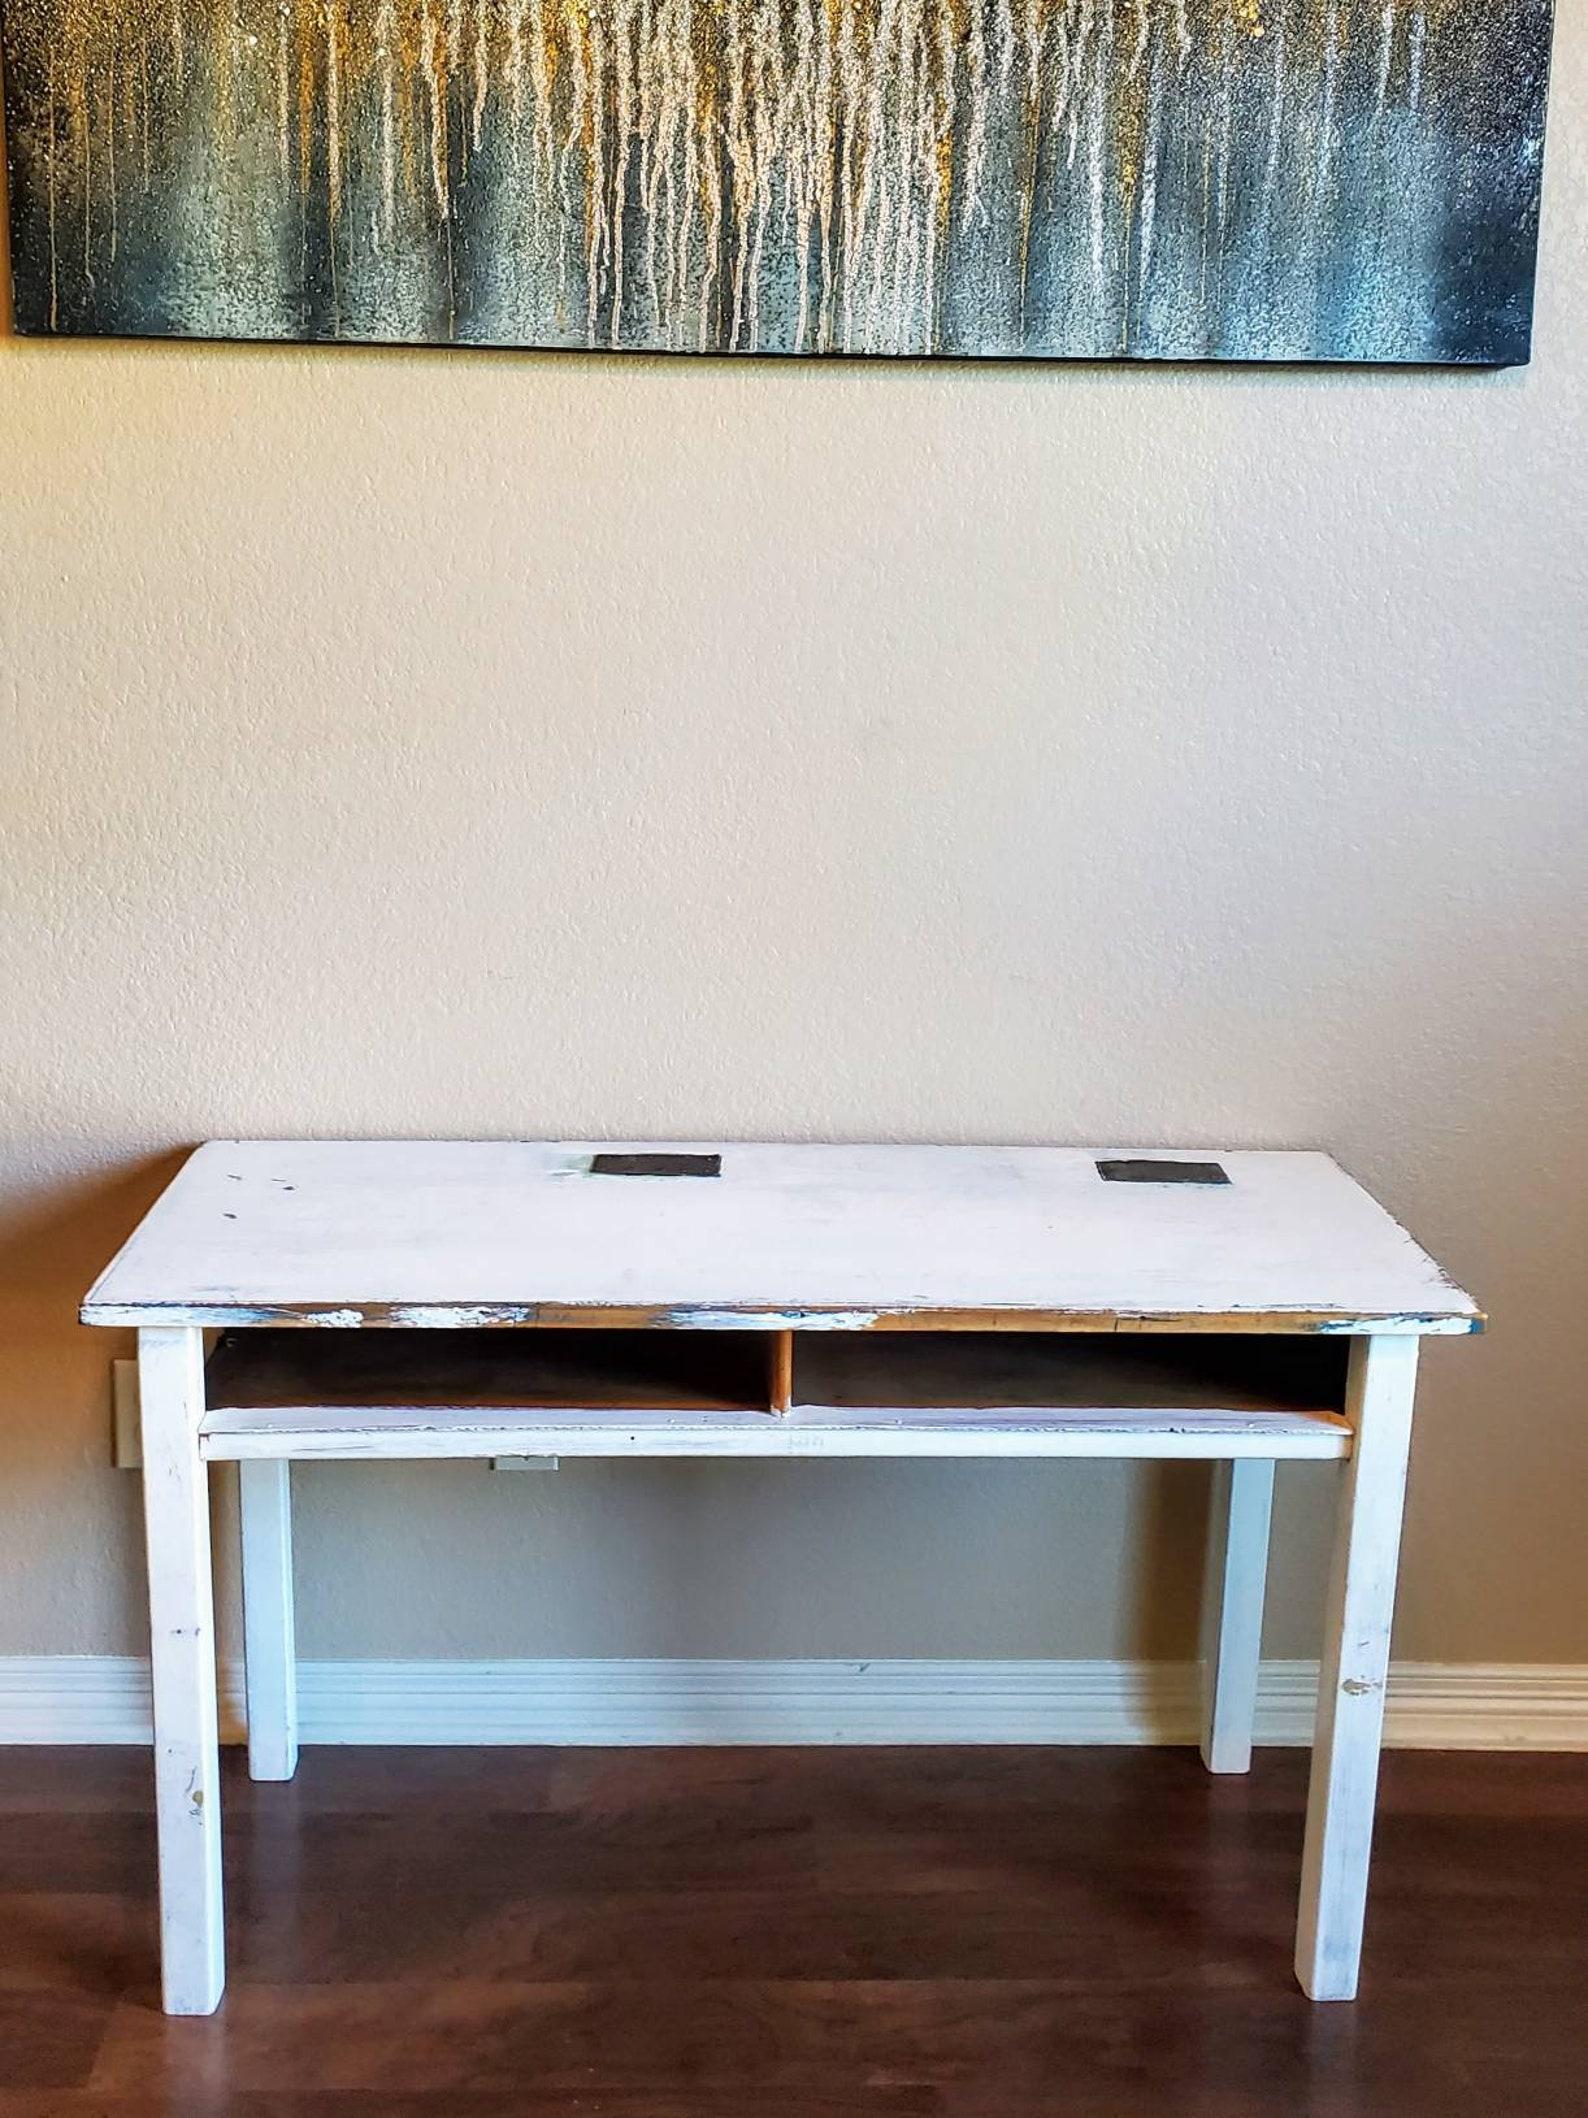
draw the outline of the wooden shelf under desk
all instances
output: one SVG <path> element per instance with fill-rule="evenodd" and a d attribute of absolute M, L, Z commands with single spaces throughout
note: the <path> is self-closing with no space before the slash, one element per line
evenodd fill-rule
<path fill-rule="evenodd" d="M 1345 1346 L 1325 1338 L 1252 1335 L 791 1332 L 696 1330 L 241 1330 L 224 1336 L 209 1363 L 201 1447 L 208 1458 L 465 1458 L 515 1454 L 614 1456 L 993 1456 L 1332 1459 L 1349 1454 L 1352 1431 L 1342 1415 Z"/>

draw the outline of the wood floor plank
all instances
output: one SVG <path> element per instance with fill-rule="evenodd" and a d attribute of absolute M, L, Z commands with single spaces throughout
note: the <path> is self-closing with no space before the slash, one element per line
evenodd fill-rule
<path fill-rule="evenodd" d="M 112 2012 L 107 2003 L 77 1992 L 0 1990 L 0 2083 L 27 2089 L 66 2090 L 86 2085 Z"/>
<path fill-rule="evenodd" d="M 1581 2118 L 1588 2105 L 1588 1758 L 1390 1754 L 1362 1998 L 1354 2007 L 1311 2008 L 1288 1975 L 1306 1760 L 1300 1753 L 1263 1753 L 1249 1779 L 1209 1779 L 1190 1752 L 1004 1749 L 580 1751 L 428 1750 L 309 1750 L 293 1784 L 255 1786 L 229 1755 L 225 1791 L 232 1985 L 216 2018 L 172 2022 L 157 2012 L 148 1758 L 116 1751 L 0 1752 L 0 2118 L 679 2118 L 1270 2118 L 1284 2110 L 1315 2118 Z"/>

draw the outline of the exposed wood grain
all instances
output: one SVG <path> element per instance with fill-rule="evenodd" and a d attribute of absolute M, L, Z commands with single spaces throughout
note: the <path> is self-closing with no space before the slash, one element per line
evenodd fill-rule
<path fill-rule="evenodd" d="M 209 1361 L 206 1380 L 209 1411 L 410 1406 L 437 1410 L 578 1407 L 699 1412 L 763 1409 L 767 1404 L 764 1353 L 785 1362 L 781 1395 L 803 1407 L 858 1408 L 1087 1409 L 1341 1412 L 1348 1350 L 1340 1341 L 1195 1334 L 1134 1339 L 1103 1335 L 815 1335 L 793 1346 L 793 1333 L 775 1334 L 769 1349 L 758 1335 L 483 1330 L 313 1334 L 257 1329 L 226 1334 Z"/>
<path fill-rule="evenodd" d="M 1473 1330 L 1479 1312 L 1395 1223 L 1323 1154 L 1223 1152 L 1228 1186 L 1107 1185 L 1095 1165 L 1120 1150 L 739 1145 L 725 1148 L 720 1179 L 690 1182 L 592 1178 L 588 1143 L 215 1142 L 197 1151 L 87 1298 L 85 1321 L 336 1326 L 629 1322 L 673 1328 L 982 1328 L 985 1320 L 1095 1328 L 1207 1320 L 1223 1328 Z"/>
<path fill-rule="evenodd" d="M 795 1345 L 795 1403 L 835 1408 L 1087 1408 L 1339 1413 L 1343 1405 L 1347 1352 L 1344 1344 L 1306 1337 L 1229 1335 L 991 1334 L 983 1337 L 955 1332 L 900 1335 L 809 1335 Z"/>
<path fill-rule="evenodd" d="M 799 1340 L 789 1361 L 793 1335 L 711 1334 L 430 1332 L 319 1334 L 242 1329 L 228 1335 L 210 1362 L 203 1444 L 208 1456 L 490 1456 L 495 1454 L 789 1456 L 939 1455 L 1342 1456 L 1351 1444 L 1341 1412 L 1346 1347 L 1330 1341 L 1190 1335 L 1180 1339 L 991 1334 L 825 1335 Z M 756 1402 L 758 1357 L 771 1350 L 771 1399 L 798 1400 L 778 1419 Z"/>
<path fill-rule="evenodd" d="M 769 1396 L 771 1410 L 780 1416 L 787 1414 L 792 1405 L 794 1388 L 794 1333 L 788 1329 L 774 1333 L 771 1343 Z"/>
<path fill-rule="evenodd" d="M 448 1411 L 583 1406 L 693 1413 L 768 1410 L 767 1339 L 756 1333 L 667 1334 L 632 1331 L 455 1330 L 311 1334 L 255 1328 L 227 1333 L 209 1359 L 206 1382 L 210 1416 L 235 1409 L 406 1406 Z"/>

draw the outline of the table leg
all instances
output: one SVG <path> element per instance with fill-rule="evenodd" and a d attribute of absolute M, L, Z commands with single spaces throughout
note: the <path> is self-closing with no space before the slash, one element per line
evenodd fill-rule
<path fill-rule="evenodd" d="M 285 1460 L 244 1460 L 238 1464 L 249 1775 L 256 1780 L 283 1781 L 292 1779 L 298 1763 L 297 1710 L 291 1530 L 290 1467 Z"/>
<path fill-rule="evenodd" d="M 1419 1339 L 1410 1335 L 1379 1334 L 1353 1339 L 1346 1403 L 1356 1439 L 1344 1471 L 1327 1611 L 1305 1834 L 1296 1966 L 1301 1986 L 1313 2000 L 1351 2000 L 1357 1990 Z"/>
<path fill-rule="evenodd" d="M 148 1560 L 163 1997 L 167 2014 L 209 2014 L 218 2006 L 225 1983 L 221 1872 L 216 1677 L 207 1467 L 199 1455 L 198 1433 L 203 1407 L 203 1345 L 198 1328 L 161 1326 L 139 1330 L 139 1359 L 145 1523 Z"/>
<path fill-rule="evenodd" d="M 1250 1769 L 1275 1468 L 1271 1460 L 1220 1461 L 1214 1465 L 1203 1602 L 1203 1722 L 1201 1753 L 1209 1771 L 1240 1774 Z"/>

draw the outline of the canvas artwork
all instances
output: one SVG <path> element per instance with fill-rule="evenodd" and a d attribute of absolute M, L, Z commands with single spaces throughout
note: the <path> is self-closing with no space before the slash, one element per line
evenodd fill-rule
<path fill-rule="evenodd" d="M 717 353 L 1509 363 L 1528 357 L 1550 26 L 1549 0 L 2 0 L 15 318 L 24 332 L 447 343 Z"/>

